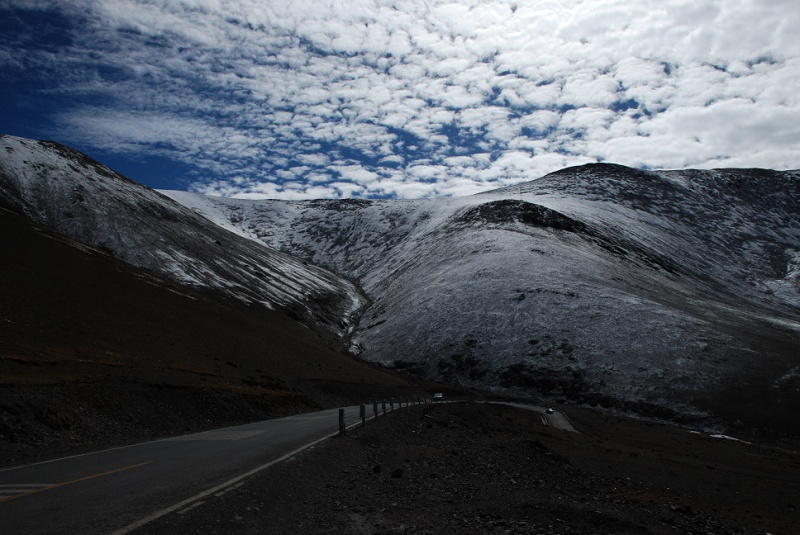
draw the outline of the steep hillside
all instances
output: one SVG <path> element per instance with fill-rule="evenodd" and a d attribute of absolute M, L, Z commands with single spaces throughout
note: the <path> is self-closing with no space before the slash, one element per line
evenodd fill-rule
<path fill-rule="evenodd" d="M 371 397 L 415 393 L 405 379 L 355 361 L 330 346 L 329 336 L 321 336 L 281 312 L 247 304 L 214 290 L 187 287 L 153 275 L 31 222 L 28 218 L 0 206 L 0 232 L 4 253 L 0 258 L 0 467 L 39 456 L 126 443 L 361 401 Z"/>
<path fill-rule="evenodd" d="M 307 264 L 289 255 L 228 233 L 160 194 L 117 174 L 78 152 L 55 143 L 2 136 L 0 140 L 0 201 L 40 223 L 80 242 L 109 252 L 119 259 L 181 283 L 220 290 L 244 302 L 259 303 L 271 308 L 288 310 L 311 324 L 325 325 L 336 334 L 346 331 L 349 318 L 362 304 L 363 298 L 352 284 L 322 269 Z"/>
<path fill-rule="evenodd" d="M 254 420 L 417 390 L 404 378 L 345 356 L 341 339 L 351 315 L 363 299 L 352 284 L 328 272 L 225 231 L 156 192 L 135 184 L 70 149 L 49 143 L 0 136 L 0 240 L 4 253 L 0 258 L 0 466 L 50 454 L 123 443 Z"/>
<path fill-rule="evenodd" d="M 352 336 L 354 349 L 367 359 L 391 365 L 421 376 L 514 393 L 535 393 L 578 402 L 593 403 L 714 426 L 721 422 L 756 429 L 797 427 L 784 419 L 783 408 L 800 406 L 800 313 L 796 266 L 800 244 L 799 173 L 756 170 L 646 172 L 603 164 L 567 169 L 518 186 L 466 198 L 407 201 L 370 201 L 358 200 L 293 202 L 217 199 L 176 192 L 165 193 L 222 226 L 357 281 L 370 299 Z"/>

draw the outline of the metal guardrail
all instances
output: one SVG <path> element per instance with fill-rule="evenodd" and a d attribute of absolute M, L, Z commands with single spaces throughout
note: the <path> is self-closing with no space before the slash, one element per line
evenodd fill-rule
<path fill-rule="evenodd" d="M 418 395 L 415 399 L 408 397 L 383 399 L 379 401 L 375 400 L 371 402 L 373 415 L 367 418 L 367 404 L 359 404 L 360 426 L 365 428 L 367 420 L 377 419 L 381 413 L 379 410 L 379 403 L 384 417 L 387 413 L 387 402 L 389 408 L 388 412 L 394 412 L 396 403 L 398 409 L 402 408 L 404 403 L 406 407 L 420 405 L 425 405 L 431 407 L 439 404 L 450 403 L 458 403 L 470 401 L 465 398 L 454 398 L 435 400 L 430 396 L 423 397 Z M 359 422 L 348 425 L 346 423 L 345 412 L 345 408 L 339 408 L 338 412 L 339 424 L 339 436 L 345 436 L 348 429 L 357 426 Z"/>

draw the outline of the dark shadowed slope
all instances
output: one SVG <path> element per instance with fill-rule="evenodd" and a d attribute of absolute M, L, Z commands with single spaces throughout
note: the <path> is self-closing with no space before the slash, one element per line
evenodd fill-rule
<path fill-rule="evenodd" d="M 645 172 L 615 165 L 599 164 L 567 169 L 528 183 L 466 198 L 405 201 L 328 201 L 294 202 L 217 199 L 176 192 L 165 193 L 224 227 L 357 280 L 370 299 L 351 340 L 365 358 L 390 364 L 421 376 L 509 392 L 543 394 L 554 398 L 620 408 L 650 415 L 716 425 L 721 421 L 749 429 L 798 429 L 787 416 L 800 402 L 800 294 L 798 283 L 800 248 L 800 175 L 796 172 L 739 170 Z"/>
<path fill-rule="evenodd" d="M 259 303 L 274 309 L 288 309 L 307 322 L 323 325 L 337 334 L 346 331 L 350 317 L 363 301 L 359 291 L 350 283 L 326 271 L 227 232 L 171 200 L 104 167 L 78 152 L 55 143 L 2 136 L 0 140 L 0 196 L 7 205 L 40 223 L 80 242 L 109 252 L 115 257 L 169 279 L 185 284 L 216 289 L 245 302 Z"/>
<path fill-rule="evenodd" d="M 216 291 L 187 287 L 159 278 L 53 232 L 5 208 L 0 208 L 0 233 L 4 254 L 0 256 L 0 466 L 36 456 L 132 441 L 287 414 L 395 392 L 407 382 L 344 357 L 325 332 L 317 333 L 281 312 L 245 303 Z"/>

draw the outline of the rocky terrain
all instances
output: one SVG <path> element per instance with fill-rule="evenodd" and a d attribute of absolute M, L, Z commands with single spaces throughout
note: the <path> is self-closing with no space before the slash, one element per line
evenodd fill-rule
<path fill-rule="evenodd" d="M 607 163 L 567 169 L 517 186 L 464 198 L 411 200 L 258 201 L 204 197 L 184 192 L 163 192 L 226 229 L 329 269 L 359 285 L 369 299 L 351 333 L 353 348 L 363 358 L 388 365 L 418 377 L 519 395 L 544 395 L 574 403 L 594 404 L 716 429 L 769 435 L 800 432 L 786 408 L 800 406 L 800 311 L 796 259 L 800 246 L 800 174 L 762 170 L 641 171 Z"/>
<path fill-rule="evenodd" d="M 634 534 L 796 534 L 800 491 L 800 454 L 794 451 L 690 433 L 654 423 L 583 410 L 567 409 L 571 420 L 583 433 L 575 434 L 544 427 L 538 414 L 509 407 L 479 404 L 456 404 L 396 411 L 349 432 L 346 437 L 331 439 L 245 481 L 242 485 L 207 500 L 198 507 L 166 516 L 136 531 L 145 534 L 179 533 L 300 534 L 337 533 L 368 534 L 574 534 L 597 533 Z"/>

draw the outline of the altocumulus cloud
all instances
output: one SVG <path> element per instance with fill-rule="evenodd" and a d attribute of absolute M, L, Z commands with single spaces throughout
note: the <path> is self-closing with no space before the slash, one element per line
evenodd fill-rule
<path fill-rule="evenodd" d="M 256 198 L 369 197 L 418 197 L 468 194 L 531 179 L 566 166 L 601 160 L 646 168 L 753 166 L 781 169 L 800 167 L 800 11 L 793 0 L 639 0 L 483 1 L 387 0 L 319 1 L 237 0 L 2 0 L 0 16 L 7 20 L 0 43 L 0 65 L 12 88 L 33 107 L 37 98 L 56 99 L 60 104 L 46 112 L 48 132 L 69 143 L 139 158 L 150 155 L 177 161 L 191 170 L 189 188 L 202 193 Z"/>

